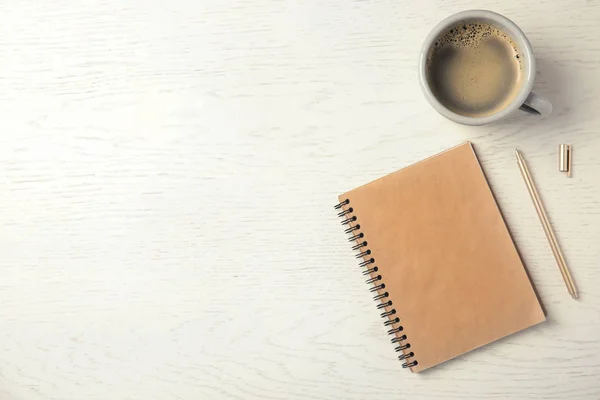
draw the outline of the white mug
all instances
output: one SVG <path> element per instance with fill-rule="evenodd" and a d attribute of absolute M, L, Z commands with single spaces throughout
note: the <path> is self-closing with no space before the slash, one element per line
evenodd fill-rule
<path fill-rule="evenodd" d="M 469 10 L 452 15 L 436 25 L 426 38 L 421 51 L 419 65 L 419 72 L 421 88 L 427 99 L 434 109 L 447 118 L 458 123 L 469 125 L 483 125 L 500 120 L 520 108 L 529 113 L 546 116 L 552 112 L 552 104 L 546 99 L 532 92 L 536 69 L 535 59 L 531 45 L 526 36 L 517 25 L 507 18 L 497 13 L 485 10 Z M 440 103 L 431 90 L 427 75 L 427 59 L 431 49 L 438 38 L 448 29 L 462 22 L 480 22 L 497 28 L 510 36 L 523 56 L 524 77 L 522 85 L 516 97 L 504 108 L 494 114 L 481 117 L 474 117 L 457 114 Z"/>

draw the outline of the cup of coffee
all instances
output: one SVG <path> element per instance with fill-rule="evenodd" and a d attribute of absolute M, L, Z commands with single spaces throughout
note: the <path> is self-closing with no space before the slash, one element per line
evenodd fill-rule
<path fill-rule="evenodd" d="M 522 30 L 506 17 L 490 11 L 480 10 L 471 10 L 455 14 L 440 22 L 427 37 L 420 54 L 419 71 L 421 87 L 427 99 L 436 111 L 451 120 L 465 125 L 481 125 L 498 121 L 520 108 L 529 113 L 545 116 L 551 113 L 553 107 L 549 101 L 531 91 L 535 76 L 535 60 L 531 45 Z"/>

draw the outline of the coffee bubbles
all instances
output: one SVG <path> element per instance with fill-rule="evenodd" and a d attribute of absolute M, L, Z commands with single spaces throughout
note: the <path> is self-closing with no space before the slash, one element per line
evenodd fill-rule
<path fill-rule="evenodd" d="M 503 31 L 493 26 L 482 23 L 465 23 L 454 26 L 446 30 L 435 40 L 427 58 L 427 76 L 434 95 L 445 107 L 458 114 L 473 117 L 481 117 L 495 114 L 507 106 L 518 95 L 523 79 L 523 58 L 513 40 Z"/>

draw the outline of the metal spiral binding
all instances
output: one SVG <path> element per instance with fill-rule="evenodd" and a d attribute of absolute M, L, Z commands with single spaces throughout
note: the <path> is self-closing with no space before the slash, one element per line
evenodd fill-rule
<path fill-rule="evenodd" d="M 345 218 L 340 222 L 344 226 L 349 226 L 345 229 L 345 233 L 351 235 L 348 241 L 357 243 L 352 247 L 352 251 L 358 251 L 355 258 L 364 260 L 359 263 L 359 267 L 366 268 L 361 274 L 370 277 L 366 281 L 367 284 L 373 285 L 369 290 L 376 293 L 372 300 L 379 302 L 376 309 L 383 310 L 381 317 L 385 319 L 384 326 L 391 327 L 387 334 L 395 336 L 391 340 L 392 344 L 399 344 L 395 348 L 395 352 L 401 352 L 397 359 L 405 361 L 402 365 L 403 368 L 410 368 L 419 365 L 412 352 L 404 353 L 404 350 L 412 348 L 410 343 L 404 342 L 408 339 L 405 334 L 398 336 L 397 334 L 403 331 L 404 327 L 400 324 L 400 318 L 394 317 L 397 311 L 393 308 L 388 311 L 386 308 L 393 305 L 392 301 L 386 299 L 390 296 L 388 292 L 378 293 L 386 287 L 381 274 L 373 276 L 373 274 L 379 272 L 379 268 L 375 265 L 375 258 L 371 256 L 371 250 L 367 247 L 368 243 L 360 229 L 360 224 L 352 225 L 358 220 L 357 216 L 352 215 L 354 211 L 353 207 L 343 208 L 350 204 L 350 200 L 346 199 L 335 206 L 335 210 L 342 210 L 338 213 L 338 217 Z"/>

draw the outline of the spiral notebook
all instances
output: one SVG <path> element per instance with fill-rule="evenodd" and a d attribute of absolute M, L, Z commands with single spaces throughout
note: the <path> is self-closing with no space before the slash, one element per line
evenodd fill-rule
<path fill-rule="evenodd" d="M 339 196 L 338 211 L 367 281 L 403 366 L 414 372 L 419 372 L 501 338 L 544 321 L 545 316 L 471 144 L 465 143 Z"/>

